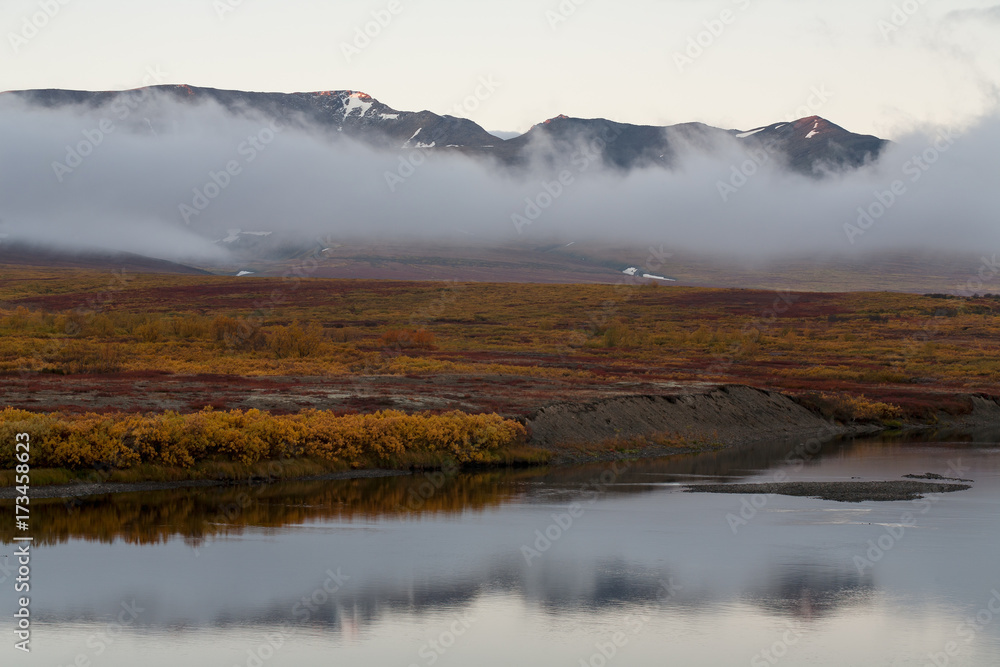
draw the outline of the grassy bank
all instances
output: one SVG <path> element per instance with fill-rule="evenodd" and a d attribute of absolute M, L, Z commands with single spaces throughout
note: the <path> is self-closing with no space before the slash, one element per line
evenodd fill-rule
<path fill-rule="evenodd" d="M 30 434 L 32 483 L 38 485 L 68 482 L 100 474 L 102 481 L 173 481 L 191 479 L 245 479 L 249 477 L 288 479 L 347 469 L 435 467 L 450 463 L 461 465 L 494 465 L 544 462 L 545 455 L 525 446 L 526 431 L 522 425 L 494 414 L 466 414 L 461 412 L 408 414 L 394 411 L 342 415 L 310 409 L 291 415 L 276 415 L 257 410 L 216 411 L 210 408 L 191 414 L 168 412 L 153 414 L 86 414 L 36 413 L 8 408 L 0 412 L 0 462 L 6 470 L 0 474 L 0 485 L 13 485 L 17 462 L 14 447 L 16 433 Z"/>

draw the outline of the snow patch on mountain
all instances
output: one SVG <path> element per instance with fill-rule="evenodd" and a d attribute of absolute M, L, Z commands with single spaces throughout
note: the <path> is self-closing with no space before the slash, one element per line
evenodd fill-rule
<path fill-rule="evenodd" d="M 215 242 L 227 244 L 233 243 L 239 240 L 241 236 L 246 235 L 264 237 L 269 236 L 274 233 L 270 231 L 246 231 L 237 228 L 227 229 L 227 236 Z"/>
<path fill-rule="evenodd" d="M 407 148 L 414 139 L 419 135 L 423 128 L 422 127 L 417 129 L 414 133 L 402 146 L 402 148 Z"/>
<path fill-rule="evenodd" d="M 371 97 L 364 93 L 355 91 L 350 93 L 344 103 L 344 118 L 351 116 L 355 110 L 360 110 L 357 117 L 364 117 L 368 110 L 374 105 Z"/>

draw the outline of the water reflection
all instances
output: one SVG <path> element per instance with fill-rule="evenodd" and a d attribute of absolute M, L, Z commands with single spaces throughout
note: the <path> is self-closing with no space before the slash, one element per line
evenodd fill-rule
<path fill-rule="evenodd" d="M 747 587 L 744 599 L 765 611 L 802 620 L 815 620 L 841 612 L 846 608 L 868 605 L 877 597 L 877 588 L 871 571 L 861 573 L 846 564 L 828 560 L 819 562 L 798 562 L 771 565 L 762 582 Z"/>
<path fill-rule="evenodd" d="M 735 479 L 783 462 L 800 445 L 795 441 L 779 441 L 747 448 L 670 457 L 654 461 L 590 464 L 561 470 L 527 469 L 466 473 L 450 470 L 392 477 L 203 488 L 102 495 L 79 499 L 37 499 L 33 501 L 33 531 L 37 544 L 54 544 L 77 538 L 105 542 L 120 540 L 134 544 L 159 544 L 177 534 L 186 538 L 191 546 L 197 546 L 207 537 L 237 534 L 247 526 L 274 528 L 322 520 L 353 521 L 481 511 L 532 494 L 548 494 L 553 501 L 573 497 L 585 488 L 612 495 L 649 492 L 638 484 L 685 482 L 701 477 L 714 480 Z M 805 456 L 807 465 L 832 452 L 870 448 L 877 445 L 833 441 Z M 0 541 L 9 542 L 16 534 L 11 522 L 0 522 Z M 602 484 L 602 476 L 614 469 L 612 484 Z M 12 500 L 2 500 L 0 507 L 10 509 Z"/>
<path fill-rule="evenodd" d="M 87 648 L 87 640 L 132 600 L 144 610 L 101 661 L 111 667 L 174 664 L 178 641 L 190 647 L 193 665 L 247 664 L 247 650 L 264 633 L 291 626 L 297 635 L 269 665 L 370 664 L 428 665 L 419 651 L 465 614 L 477 619 L 466 644 L 441 657 L 435 665 L 579 664 L 619 630 L 645 618 L 622 652 L 619 665 L 745 665 L 793 628 L 803 636 L 783 664 L 918 664 L 950 641 L 963 617 L 980 611 L 1000 582 L 995 557 L 1000 551 L 1000 457 L 995 444 L 913 443 L 876 440 L 827 444 L 793 472 L 803 478 L 895 478 L 908 473 L 941 472 L 958 456 L 969 469 L 973 490 L 947 496 L 874 567 L 858 570 L 854 559 L 907 507 L 906 503 L 839 504 L 802 498 L 776 497 L 735 535 L 724 517 L 740 505 L 738 496 L 681 493 L 678 484 L 704 479 L 767 478 L 783 467 L 797 443 L 775 443 L 750 450 L 708 453 L 618 466 L 607 484 L 608 463 L 563 470 L 524 470 L 369 479 L 93 497 L 71 511 L 61 501 L 32 504 L 37 547 L 33 557 L 33 608 L 41 665 L 66 665 Z M 997 664 L 1000 659 L 1000 615 L 951 665 Z M 578 502 L 582 511 L 543 549 L 537 538 Z M 0 598 L 0 614 L 10 619 L 11 600 Z M 523 547 L 540 548 L 538 557 L 526 558 Z M 677 586 L 664 596 L 664 582 Z"/>

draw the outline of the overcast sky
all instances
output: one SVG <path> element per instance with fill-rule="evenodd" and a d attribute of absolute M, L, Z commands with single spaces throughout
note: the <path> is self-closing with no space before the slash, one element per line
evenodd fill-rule
<path fill-rule="evenodd" d="M 1000 4 L 996 0 L 3 0 L 0 91 L 28 88 L 129 89 L 146 83 L 188 83 L 219 88 L 290 92 L 341 89 L 361 90 L 400 110 L 429 110 L 468 117 L 490 130 L 526 131 L 533 123 L 560 114 L 654 125 L 697 120 L 721 127 L 746 128 L 815 113 L 857 132 L 895 138 L 924 124 L 963 126 L 995 110 L 1000 94 Z M 476 108 L 455 107 L 475 92 L 480 80 L 493 78 L 497 90 Z M 380 16 L 385 27 L 371 23 L 370 44 L 357 37 L 367 24 Z"/>

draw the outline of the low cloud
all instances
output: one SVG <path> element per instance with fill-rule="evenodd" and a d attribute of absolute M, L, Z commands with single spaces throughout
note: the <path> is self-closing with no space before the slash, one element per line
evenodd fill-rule
<path fill-rule="evenodd" d="M 215 105 L 187 105 L 163 98 L 114 114 L 110 108 L 29 109 L 11 95 L 0 98 L 0 218 L 9 237 L 64 248 L 101 247 L 184 261 L 214 261 L 226 258 L 218 241 L 231 229 L 266 231 L 303 240 L 334 237 L 467 242 L 471 235 L 484 243 L 561 240 L 665 245 L 690 251 L 759 257 L 795 252 L 852 252 L 912 248 L 994 252 L 1000 244 L 993 179 L 1000 140 L 1000 119 L 992 116 L 960 134 L 930 127 L 895 142 L 874 166 L 817 179 L 788 172 L 775 156 L 749 152 L 735 139 L 683 150 L 675 170 L 652 167 L 623 173 L 604 170 L 596 159 L 585 160 L 589 147 L 561 168 L 514 173 L 489 162 L 433 150 L 380 151 L 337 136 L 248 116 L 235 117 Z"/>
<path fill-rule="evenodd" d="M 985 20 L 1000 21 L 1000 4 L 985 8 L 973 8 L 949 11 L 945 16 L 945 20 Z"/>

